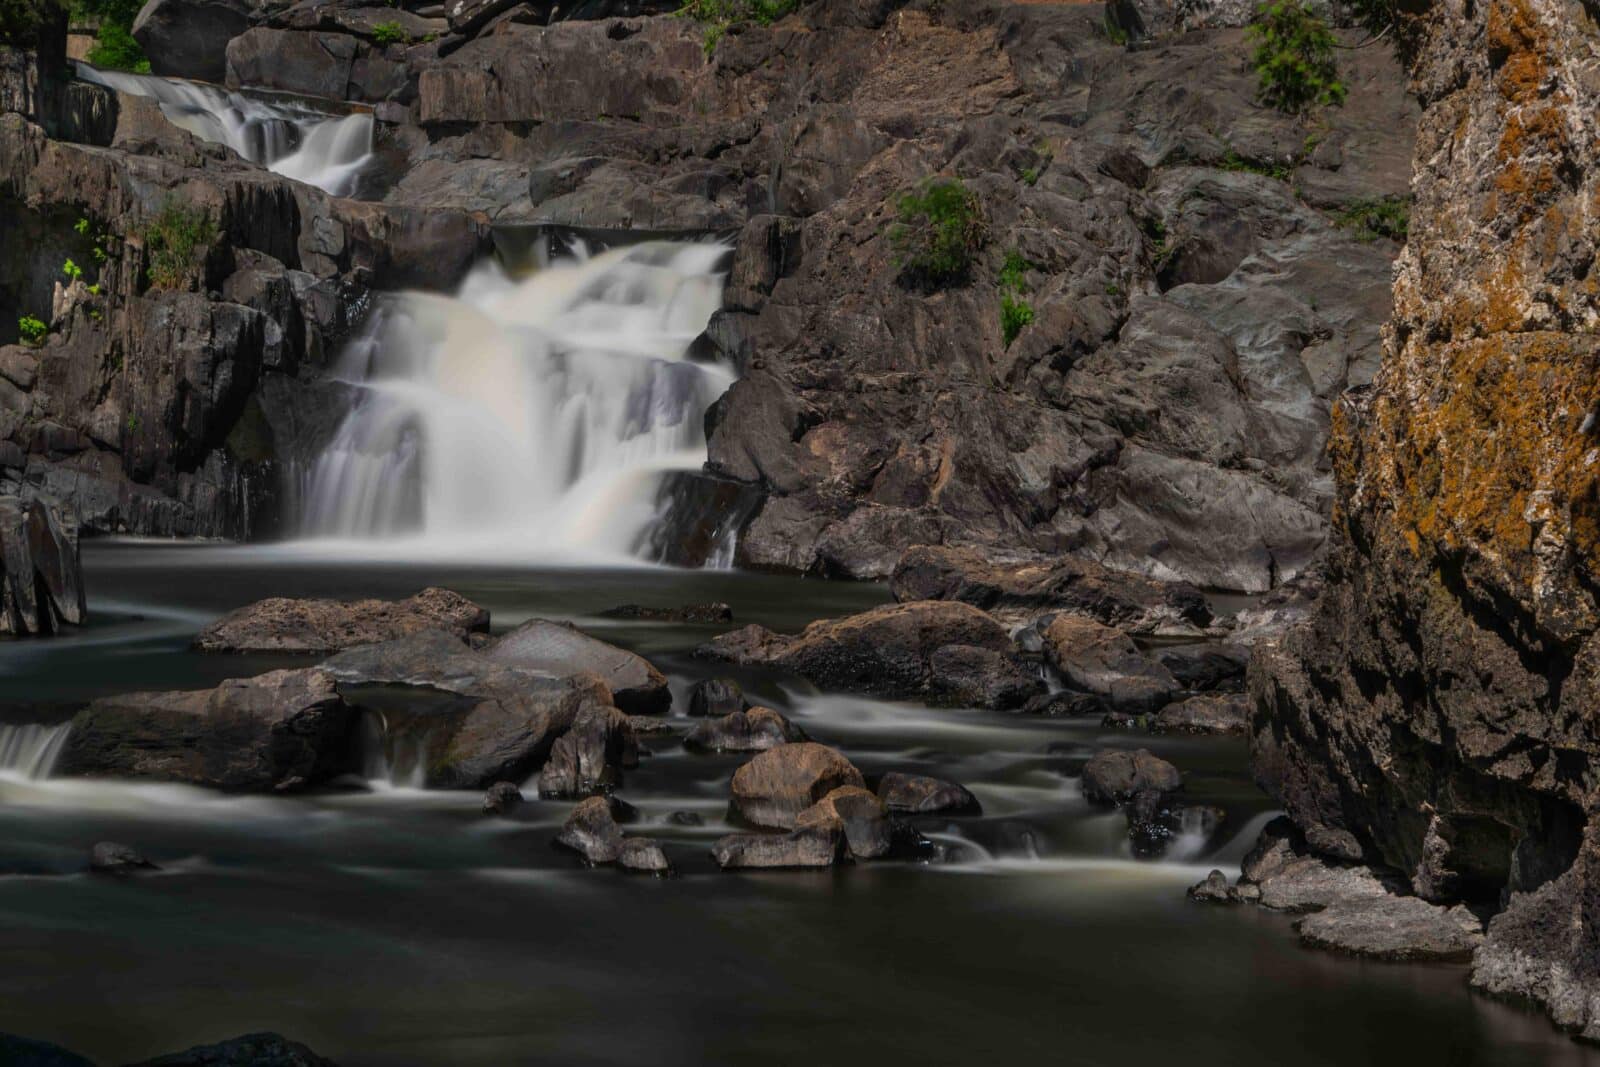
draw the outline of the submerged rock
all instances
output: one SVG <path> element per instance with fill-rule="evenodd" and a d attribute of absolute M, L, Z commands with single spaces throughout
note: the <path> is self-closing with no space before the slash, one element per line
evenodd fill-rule
<path fill-rule="evenodd" d="M 672 705 L 666 677 L 644 658 L 593 637 L 569 625 L 536 619 L 519 626 L 502 637 L 487 650 L 486 655 L 496 663 L 517 668 L 563 674 L 586 672 L 599 676 L 609 686 L 616 706 L 629 714 L 652 714 L 666 711 Z"/>
<path fill-rule="evenodd" d="M 87 615 L 75 520 L 44 499 L 0 495 L 0 638 L 47 635 L 86 623 Z"/>
<path fill-rule="evenodd" d="M 483 813 L 498 815 L 507 813 L 524 803 L 524 798 L 518 786 L 511 782 L 501 781 L 493 784 L 486 790 L 482 807 Z"/>
<path fill-rule="evenodd" d="M 374 599 L 350 602 L 321 599 L 270 598 L 239 609 L 208 625 L 194 639 L 193 648 L 206 652 L 281 652 L 328 654 L 355 647 L 389 641 L 427 630 L 444 631 L 464 641 L 471 634 L 487 634 L 490 623 L 489 612 L 451 590 L 430 587 L 407 599 L 393 602 Z"/>
<path fill-rule="evenodd" d="M 764 707 L 754 707 L 746 711 L 736 711 L 720 718 L 703 721 L 697 724 L 683 740 L 686 748 L 709 752 L 760 752 L 788 743 L 806 740 L 804 732 L 775 710 Z"/>
<path fill-rule="evenodd" d="M 865 787 L 860 772 L 837 750 L 810 741 L 782 745 L 762 753 L 739 768 L 732 778 L 732 798 L 740 814 L 754 825 L 779 829 L 794 829 L 800 814 L 834 790 L 843 786 Z"/>
<path fill-rule="evenodd" d="M 931 777 L 889 771 L 880 780 L 876 793 L 890 811 L 908 814 L 981 814 L 981 806 L 975 796 L 962 785 Z"/>
<path fill-rule="evenodd" d="M 89 870 L 95 873 L 121 875 L 160 869 L 141 853 L 129 846 L 112 842 L 101 842 L 94 845 L 90 855 Z"/>
<path fill-rule="evenodd" d="M 1204 903 L 1238 903 L 1238 898 L 1223 871 L 1214 868 L 1200 883 L 1190 886 L 1186 892 L 1189 899 Z"/>
<path fill-rule="evenodd" d="M 708 624 L 732 622 L 734 616 L 732 608 L 724 603 L 693 604 L 676 607 L 654 607 L 632 604 L 619 606 L 602 612 L 603 617 L 632 620 Z"/>
<path fill-rule="evenodd" d="M 711 854 L 722 869 L 829 867 L 839 860 L 844 844 L 844 836 L 840 826 L 829 824 L 804 827 L 784 834 L 770 833 L 734 834 L 723 837 L 714 844 Z"/>
<path fill-rule="evenodd" d="M 1112 750 L 1098 753 L 1082 768 L 1082 794 L 1093 803 L 1108 804 L 1124 804 L 1142 793 L 1169 794 L 1182 787 L 1182 775 L 1175 766 L 1144 749 L 1134 751 Z"/>
<path fill-rule="evenodd" d="M 792 671 L 825 688 L 866 693 L 889 698 L 919 698 L 934 704 L 1008 708 L 1021 706 L 1044 689 L 1043 682 L 1020 660 L 1004 627 L 992 617 L 966 604 L 929 601 L 887 606 L 846 618 L 814 622 L 798 635 L 781 635 L 761 626 L 751 626 L 720 637 L 697 650 L 700 655 L 746 665 L 770 666 Z"/>
<path fill-rule="evenodd" d="M 1443 907 L 1412 897 L 1387 894 L 1380 897 L 1338 900 L 1295 923 L 1300 939 L 1308 946 L 1372 958 L 1397 961 L 1460 962 L 1470 960 L 1483 939 L 1482 922 L 1463 906 Z"/>

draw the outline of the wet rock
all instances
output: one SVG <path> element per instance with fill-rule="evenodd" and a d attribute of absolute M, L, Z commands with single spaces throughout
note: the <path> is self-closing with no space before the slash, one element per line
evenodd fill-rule
<path fill-rule="evenodd" d="M 644 838 L 629 837 L 624 840 L 617 862 L 625 869 L 659 875 L 671 874 L 672 868 L 663 850 L 655 841 Z"/>
<path fill-rule="evenodd" d="M 1203 880 L 1188 888 L 1187 895 L 1189 899 L 1203 903 L 1216 903 L 1225 904 L 1239 902 L 1226 876 L 1221 870 L 1212 870 Z"/>
<path fill-rule="evenodd" d="M 749 706 L 738 683 L 730 679 L 718 678 L 696 682 L 691 688 L 689 694 L 689 715 L 696 716 L 721 717 L 744 710 Z"/>
<path fill-rule="evenodd" d="M 524 797 L 516 784 L 510 782 L 502 781 L 493 784 L 486 791 L 483 802 L 482 809 L 485 814 L 499 815 L 508 813 L 523 803 Z"/>
<path fill-rule="evenodd" d="M 1044 632 L 1045 652 L 1049 661 L 1074 687 L 1105 697 L 1116 710 L 1134 713 L 1155 712 L 1179 691 L 1178 683 L 1167 669 L 1143 654 L 1127 635 L 1083 616 L 1062 614 L 1053 619 Z"/>
<path fill-rule="evenodd" d="M 603 617 L 631 620 L 709 624 L 732 622 L 733 612 L 729 604 L 715 603 L 685 605 L 680 607 L 652 607 L 629 604 L 609 609 L 601 613 Z"/>
<path fill-rule="evenodd" d="M 1482 923 L 1464 906 L 1447 907 L 1431 904 L 1417 897 L 1386 895 L 1377 897 L 1338 900 L 1295 923 L 1302 942 L 1308 946 L 1355 955 L 1392 961 L 1466 962 L 1483 941 Z"/>
<path fill-rule="evenodd" d="M 132 26 L 132 34 L 147 56 L 153 74 L 216 83 L 222 83 L 226 76 L 226 50 L 229 42 L 249 28 L 252 5 L 242 0 L 150 0 L 139 12 Z"/>
<path fill-rule="evenodd" d="M 1181 788 L 1183 778 L 1177 768 L 1144 749 L 1134 751 L 1112 750 L 1098 753 L 1085 766 L 1082 773 L 1082 794 L 1094 804 L 1124 804 L 1143 792 L 1158 796 L 1174 792 Z"/>
<path fill-rule="evenodd" d="M 655 716 L 629 716 L 629 723 L 636 737 L 655 735 L 670 735 L 677 732 L 678 726 L 671 720 Z"/>
<path fill-rule="evenodd" d="M 617 707 L 631 714 L 653 714 L 663 712 L 671 706 L 671 695 L 665 676 L 642 657 L 592 637 L 568 625 L 542 620 L 531 620 L 506 634 L 487 651 L 486 655 L 497 663 L 524 669 L 566 674 L 586 672 L 598 675 L 610 688 Z"/>
<path fill-rule="evenodd" d="M 351 753 L 358 712 L 341 698 L 329 673 L 314 668 L 276 671 L 251 678 L 228 680 L 211 690 L 140 693 L 98 699 L 76 714 L 55 769 L 60 775 L 157 779 L 190 783 L 228 791 L 262 791 L 312 785 L 353 770 Z"/>
<path fill-rule="evenodd" d="M 138 851 L 128 846 L 112 842 L 100 842 L 93 847 L 88 868 L 94 873 L 121 875 L 160 869 L 147 859 Z"/>
<path fill-rule="evenodd" d="M 810 741 L 782 745 L 764 752 L 739 768 L 732 778 L 732 798 L 740 814 L 754 825 L 786 830 L 794 828 L 799 815 L 835 789 L 845 786 L 865 787 L 860 773 L 839 751 Z"/>
<path fill-rule="evenodd" d="M 611 798 L 596 795 L 583 801 L 574 807 L 555 840 L 557 844 L 578 853 L 590 864 L 601 865 L 616 862 L 622 855 L 624 835 L 613 812 Z"/>
<path fill-rule="evenodd" d="M 843 786 L 828 793 L 820 801 L 798 814 L 795 824 L 797 830 L 831 826 L 843 833 L 849 854 L 856 859 L 872 859 L 887 855 L 894 844 L 891 824 L 885 804 L 874 794 L 859 786 Z"/>
<path fill-rule="evenodd" d="M 568 675 L 566 671 L 543 671 L 505 664 L 466 644 L 455 635 L 435 629 L 426 629 L 398 639 L 348 649 L 323 662 L 321 666 L 343 686 L 398 686 L 430 689 L 465 695 L 515 691 L 533 682 L 541 674 Z M 602 681 L 594 676 L 587 676 L 596 682 Z"/>
<path fill-rule="evenodd" d="M 1205 694 L 1167 705 L 1151 720 L 1151 728 L 1157 733 L 1175 733 L 1243 736 L 1248 730 L 1249 702 L 1244 696 L 1232 694 Z"/>
<path fill-rule="evenodd" d="M 1243 690 L 1250 652 L 1245 646 L 1227 643 L 1200 643 L 1165 646 L 1154 651 L 1156 660 L 1171 673 L 1183 689 L 1198 692 L 1239 692 Z"/>
<path fill-rule="evenodd" d="M 274 1033 L 257 1033 L 242 1036 L 213 1045 L 197 1046 L 188 1050 L 157 1057 L 128 1067 L 339 1067 L 336 1063 L 318 1055 L 306 1046 Z"/>
<path fill-rule="evenodd" d="M 1104 716 L 1108 709 L 1104 698 L 1095 694 L 1064 690 L 1038 696 L 1032 699 L 1020 709 L 1023 713 L 1051 717 Z"/>
<path fill-rule="evenodd" d="M 1390 895 L 1389 888 L 1369 867 L 1334 864 L 1315 856 L 1297 855 L 1258 882 L 1261 891 L 1260 904 L 1270 909 L 1291 912 L 1315 911 L 1342 902 L 1382 898 Z"/>
<path fill-rule="evenodd" d="M 558 798 L 573 798 L 612 790 L 621 784 L 623 769 L 638 766 L 637 743 L 627 715 L 615 708 L 591 703 L 578 714 L 569 729 L 557 738 L 539 777 L 540 796 Z"/>
<path fill-rule="evenodd" d="M 981 806 L 975 796 L 963 786 L 936 778 L 890 771 L 878 783 L 877 794 L 890 811 L 908 814 L 951 814 L 974 815 L 981 814 Z"/>
<path fill-rule="evenodd" d="M 838 862 L 844 847 L 844 835 L 839 827 L 830 824 L 807 827 L 783 834 L 764 833 L 727 835 L 713 845 L 712 854 L 719 866 L 724 869 L 829 867 Z"/>
<path fill-rule="evenodd" d="M 464 641 L 472 634 L 487 634 L 490 623 L 489 612 L 451 590 L 430 587 L 400 602 L 371 599 L 353 602 L 318 599 L 272 598 L 243 607 L 206 626 L 194 639 L 193 648 L 206 652 L 282 652 L 328 654 L 358 646 L 393 640 L 430 629 L 446 632 Z"/>
<path fill-rule="evenodd" d="M 696 827 L 704 825 L 705 821 L 704 817 L 693 811 L 675 811 L 668 816 L 668 821 L 674 825 L 688 827 Z"/>
<path fill-rule="evenodd" d="M 719 719 L 712 719 L 698 723 L 684 739 L 685 747 L 695 750 L 713 752 L 761 752 L 783 744 L 806 740 L 804 732 L 771 708 L 755 707 L 745 711 L 733 712 Z"/>
<path fill-rule="evenodd" d="M 0 638 L 46 635 L 84 624 L 87 616 L 75 521 L 46 499 L 0 495 Z"/>
<path fill-rule="evenodd" d="M 937 704 L 1016 708 L 1044 689 L 1043 684 L 1016 655 L 1008 634 L 994 618 L 964 603 L 928 601 L 887 606 L 847 618 L 814 622 L 798 635 L 780 635 L 762 626 L 751 626 L 720 637 L 697 650 L 699 655 L 741 664 L 775 667 L 798 673 L 824 688 L 868 693 L 889 698 L 918 698 Z"/>

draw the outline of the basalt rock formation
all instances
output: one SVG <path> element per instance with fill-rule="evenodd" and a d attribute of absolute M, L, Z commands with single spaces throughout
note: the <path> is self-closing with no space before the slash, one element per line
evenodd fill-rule
<path fill-rule="evenodd" d="M 1435 903 L 1472 902 L 1498 911 L 1475 958 L 1474 983 L 1489 992 L 1540 1001 L 1563 1028 L 1600 1040 L 1600 822 L 1596 822 L 1600 648 L 1596 566 L 1600 556 L 1600 293 L 1594 268 L 1600 208 L 1600 91 L 1591 75 L 1600 56 L 1594 6 L 1573 0 L 1492 0 L 1474 5 L 1415 0 L 1403 35 L 1422 106 L 1409 243 L 1400 259 L 1384 364 L 1372 389 L 1345 402 L 1337 418 L 1332 449 L 1339 488 L 1325 594 L 1309 625 L 1258 647 L 1252 670 L 1252 746 L 1256 773 L 1323 855 L 1392 868 L 1414 895 Z"/>

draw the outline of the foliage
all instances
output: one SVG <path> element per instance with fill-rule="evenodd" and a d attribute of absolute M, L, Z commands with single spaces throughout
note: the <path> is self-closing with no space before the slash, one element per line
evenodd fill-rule
<path fill-rule="evenodd" d="M 1305 6 L 1303 0 L 1267 0 L 1257 8 L 1256 21 L 1249 27 L 1248 34 L 1256 45 L 1251 62 L 1259 77 L 1259 95 L 1265 103 L 1285 113 L 1300 114 L 1318 106 L 1340 106 L 1347 95 L 1347 89 L 1339 79 L 1333 52 L 1336 40 L 1324 21 Z"/>
<path fill-rule="evenodd" d="M 1029 289 L 1025 275 L 1034 266 L 1014 250 L 1008 253 L 998 279 L 1001 295 L 1001 326 L 1005 346 L 1009 347 L 1023 328 L 1034 321 L 1034 310 L 1024 298 Z"/>
<path fill-rule="evenodd" d="M 83 277 L 83 269 L 78 265 L 70 257 L 64 263 L 62 271 L 71 282 L 77 282 Z"/>
<path fill-rule="evenodd" d="M 1130 37 L 1127 31 L 1116 21 L 1110 10 L 1110 5 L 1107 5 L 1107 9 L 1103 19 L 1103 29 L 1106 36 L 1111 43 L 1120 46 L 1129 45 Z"/>
<path fill-rule="evenodd" d="M 1338 228 L 1351 231 L 1358 241 L 1370 242 L 1381 237 L 1404 243 L 1408 235 L 1410 200 L 1402 195 L 1379 198 L 1358 200 L 1350 203 L 1335 217 L 1335 224 Z"/>
<path fill-rule="evenodd" d="M 42 19 L 41 0 L 0 0 L 0 45 L 12 45 L 24 47 L 34 44 Z"/>
<path fill-rule="evenodd" d="M 1225 171 L 1253 173 L 1281 181 L 1289 181 L 1292 175 L 1292 170 L 1289 164 L 1257 161 L 1243 157 L 1230 148 L 1218 165 Z"/>
<path fill-rule="evenodd" d="M 35 346 L 41 343 L 48 331 L 47 324 L 32 315 L 19 318 L 18 323 L 19 333 L 24 344 Z"/>
<path fill-rule="evenodd" d="M 148 257 L 148 276 L 152 286 L 163 289 L 174 289 L 183 285 L 194 262 L 196 252 L 211 244 L 217 237 L 216 224 L 207 212 L 187 208 L 170 199 L 157 215 L 145 227 L 142 235 Z"/>
<path fill-rule="evenodd" d="M 97 67 L 146 74 L 150 73 L 150 64 L 138 42 L 132 36 L 131 29 L 142 5 L 138 0 L 74 0 L 73 9 L 75 17 L 97 19 L 99 24 L 95 43 L 86 56 L 87 62 Z"/>
<path fill-rule="evenodd" d="M 965 274 L 973 256 L 987 238 L 978 195 L 957 178 L 929 178 L 914 189 L 902 193 L 897 202 L 897 221 L 889 231 L 890 243 L 896 254 L 896 262 L 908 276 L 935 284 L 954 280 Z"/>
<path fill-rule="evenodd" d="M 371 29 L 374 42 L 382 46 L 398 43 L 409 43 L 410 39 L 409 34 L 399 22 L 391 21 L 377 24 Z"/>
<path fill-rule="evenodd" d="M 723 36 L 730 30 L 747 24 L 770 25 L 799 8 L 800 0 L 687 0 L 675 13 L 680 17 L 690 18 L 704 27 L 704 42 L 706 55 L 710 56 Z"/>

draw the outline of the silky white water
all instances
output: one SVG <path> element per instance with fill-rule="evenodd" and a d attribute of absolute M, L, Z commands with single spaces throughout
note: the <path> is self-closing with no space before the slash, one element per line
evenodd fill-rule
<path fill-rule="evenodd" d="M 658 518 L 658 490 L 663 472 L 698 469 L 705 461 L 704 412 L 733 380 L 730 368 L 688 360 L 688 349 L 720 305 L 727 248 L 718 244 L 656 241 L 589 255 L 582 249 L 517 282 L 490 263 L 475 270 L 455 297 L 408 293 L 377 308 L 365 334 L 342 354 L 335 376 L 362 386 L 364 395 L 303 481 L 302 532 L 308 538 L 383 541 L 408 553 L 513 557 L 628 558 Z"/>
<path fill-rule="evenodd" d="M 70 731 L 69 722 L 55 725 L 26 724 L 0 725 L 0 773 L 35 779 L 48 777 L 51 772 Z"/>
<path fill-rule="evenodd" d="M 363 166 L 372 158 L 374 126 L 371 114 L 362 112 L 341 116 L 331 115 L 286 102 L 277 103 L 195 82 L 97 69 L 86 64 L 78 64 L 79 78 L 128 94 L 155 99 L 170 122 L 204 140 L 227 145 L 244 158 L 290 178 L 318 187 L 336 196 L 350 195 Z"/>

